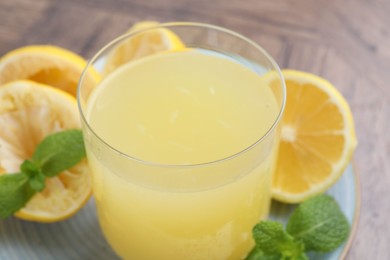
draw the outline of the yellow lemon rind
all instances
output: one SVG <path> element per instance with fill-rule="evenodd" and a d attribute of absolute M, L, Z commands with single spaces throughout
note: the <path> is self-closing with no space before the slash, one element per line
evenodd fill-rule
<path fill-rule="evenodd" d="M 56 69 L 72 80 L 72 86 L 75 86 L 66 91 L 72 93 L 75 97 L 78 80 L 87 63 L 86 60 L 77 54 L 69 50 L 53 45 L 31 45 L 18 48 L 7 53 L 2 57 L 0 59 L 0 85 L 13 81 L 25 79 L 33 80 L 29 78 L 45 70 Z M 88 74 L 90 78 L 91 84 L 95 84 L 99 82 L 101 77 L 95 69 L 91 67 Z M 65 82 L 61 84 L 67 84 Z"/>

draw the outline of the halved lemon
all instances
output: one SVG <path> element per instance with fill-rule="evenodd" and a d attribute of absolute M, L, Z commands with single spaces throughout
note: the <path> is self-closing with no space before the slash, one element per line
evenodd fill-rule
<path fill-rule="evenodd" d="M 276 170 L 274 175 L 272 191 L 274 199 L 288 203 L 297 203 L 303 201 L 309 197 L 322 193 L 336 182 L 350 162 L 357 143 L 352 115 L 348 103 L 332 84 L 324 79 L 309 73 L 285 69 L 282 73 L 286 81 L 287 93 L 287 98 L 285 112 L 281 128 L 281 140 Z M 271 85 L 273 80 L 271 75 L 268 80 Z M 276 79 L 274 84 L 278 84 Z"/>
<path fill-rule="evenodd" d="M 104 69 L 105 74 L 107 74 L 114 70 L 119 66 L 130 61 L 156 53 L 164 51 L 177 50 L 181 50 L 185 48 L 185 46 L 177 35 L 172 31 L 165 28 L 158 28 L 153 30 L 145 32 L 142 32 L 124 41 L 112 50 L 107 59 Z M 150 21 L 144 21 L 135 24 L 128 32 L 134 32 L 156 26 L 160 23 L 156 22 Z"/>
<path fill-rule="evenodd" d="M 75 98 L 69 94 L 61 90 L 31 81 L 23 80 L 8 83 L 0 87 L 0 174 L 19 172 L 20 165 L 26 159 L 30 159 L 36 148 L 43 138 L 52 133 L 68 129 L 80 128 L 80 120 Z M 87 161 L 84 160 L 72 168 L 67 170 L 52 178 L 46 179 L 46 189 L 34 195 L 27 205 L 15 214 L 17 217 L 27 220 L 42 222 L 52 222 L 62 220 L 75 214 L 88 200 L 91 194 L 91 181 Z"/>
<path fill-rule="evenodd" d="M 26 79 L 49 85 L 63 90 L 75 96 L 79 79 L 83 70 L 86 65 L 86 61 L 78 55 L 68 50 L 59 47 L 48 45 L 34 45 L 19 48 L 9 52 L 0 59 L 0 85 L 12 81 Z M 95 85 L 99 80 L 99 75 L 94 71 L 88 75 L 87 84 Z"/>

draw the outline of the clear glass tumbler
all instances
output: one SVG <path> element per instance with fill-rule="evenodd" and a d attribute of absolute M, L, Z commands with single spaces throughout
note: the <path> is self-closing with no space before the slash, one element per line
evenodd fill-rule
<path fill-rule="evenodd" d="M 249 39 L 229 30 L 211 25 L 195 23 L 168 23 L 122 35 L 104 47 L 91 59 L 83 73 L 79 84 L 78 99 L 87 154 L 93 177 L 93 188 L 100 225 L 107 240 L 120 257 L 127 259 L 243 259 L 253 247 L 252 228 L 258 221 L 267 217 L 270 206 L 272 175 L 276 161 L 279 139 L 279 127 L 285 104 L 285 85 L 279 67 L 266 51 Z M 97 85 L 91 84 L 91 73 L 100 75 L 101 79 Z"/>

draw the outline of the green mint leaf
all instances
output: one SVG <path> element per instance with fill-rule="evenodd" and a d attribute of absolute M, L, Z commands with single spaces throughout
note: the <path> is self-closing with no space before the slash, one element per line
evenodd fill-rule
<path fill-rule="evenodd" d="M 42 173 L 48 177 L 52 177 L 65 170 L 75 165 L 82 159 L 85 157 L 85 149 L 81 130 L 67 130 L 50 135 L 45 138 L 37 147 L 32 159 L 40 166 Z"/>
<path fill-rule="evenodd" d="M 26 160 L 21 164 L 20 168 L 21 172 L 22 172 L 31 177 L 32 176 L 33 176 L 40 172 L 40 169 L 38 165 L 32 161 L 28 160 Z"/>
<path fill-rule="evenodd" d="M 299 205 L 292 214 L 287 225 L 287 232 L 296 239 L 304 242 L 306 251 L 329 252 L 339 247 L 348 236 L 349 232 L 349 225 L 347 220 L 341 211 L 336 201 L 330 195 L 320 195 L 307 200 Z"/>
<path fill-rule="evenodd" d="M 281 223 L 272 221 L 262 221 L 253 228 L 253 236 L 256 243 L 256 247 L 260 250 L 264 252 L 265 255 L 270 256 L 276 256 L 280 259 L 292 259 L 290 260 L 300 259 L 298 258 L 304 251 L 304 244 L 299 241 L 295 241 L 293 237 L 288 234 L 284 229 Z"/>
<path fill-rule="evenodd" d="M 263 251 L 260 249 L 256 247 L 255 247 L 245 259 L 246 260 L 280 260 L 280 254 L 274 255 L 265 255 Z"/>
<path fill-rule="evenodd" d="M 303 252 L 297 256 L 296 257 L 294 260 L 309 260 L 309 259 L 305 253 L 306 252 Z"/>
<path fill-rule="evenodd" d="M 32 175 L 29 179 L 29 184 L 32 189 L 38 192 L 43 191 L 45 187 L 45 180 L 46 176 L 41 172 L 39 172 L 33 176 Z"/>
<path fill-rule="evenodd" d="M 260 260 L 263 255 L 264 257 L 264 252 L 259 249 L 260 248 L 254 247 L 247 257 L 246 256 L 245 260 Z"/>
<path fill-rule="evenodd" d="M 245 259 L 246 260 L 278 260 L 282 259 L 287 260 L 307 260 L 309 259 L 305 253 L 303 252 L 300 254 L 296 256 L 282 256 L 281 254 L 269 255 L 264 254 L 264 252 L 260 249 L 256 247 L 255 247 Z"/>
<path fill-rule="evenodd" d="M 32 189 L 38 192 L 42 191 L 45 187 L 45 176 L 41 171 L 38 165 L 34 162 L 29 160 L 25 160 L 21 165 L 20 169 L 22 173 L 26 174 L 29 178 L 29 184 Z"/>
<path fill-rule="evenodd" d="M 4 219 L 12 215 L 26 204 L 29 200 L 36 192 L 30 187 L 29 182 L 29 178 L 26 174 L 22 173 L 17 173 L 15 174 L 7 174 L 0 176 L 0 218 Z"/>

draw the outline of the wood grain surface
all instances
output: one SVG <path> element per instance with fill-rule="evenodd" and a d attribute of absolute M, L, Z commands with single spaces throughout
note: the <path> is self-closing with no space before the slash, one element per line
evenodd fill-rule
<path fill-rule="evenodd" d="M 362 202 L 360 218 L 357 234 L 347 259 L 390 259 L 390 161 L 387 157 L 390 153 L 390 104 L 390 1 L 386 0 L 259 0 L 217 0 L 213 1 L 197 0 L 176 1 L 172 0 L 135 0 L 131 1 L 121 0 L 71 0 L 61 1 L 39 0 L 0 0 L 0 56 L 15 48 L 30 44 L 54 44 L 70 49 L 88 58 L 109 41 L 129 28 L 133 23 L 141 20 L 172 21 L 194 21 L 210 23 L 226 27 L 248 36 L 264 47 L 276 60 L 282 68 L 291 68 L 308 71 L 327 78 L 343 93 L 351 106 L 354 115 L 359 145 L 354 158 L 361 180 Z"/>

